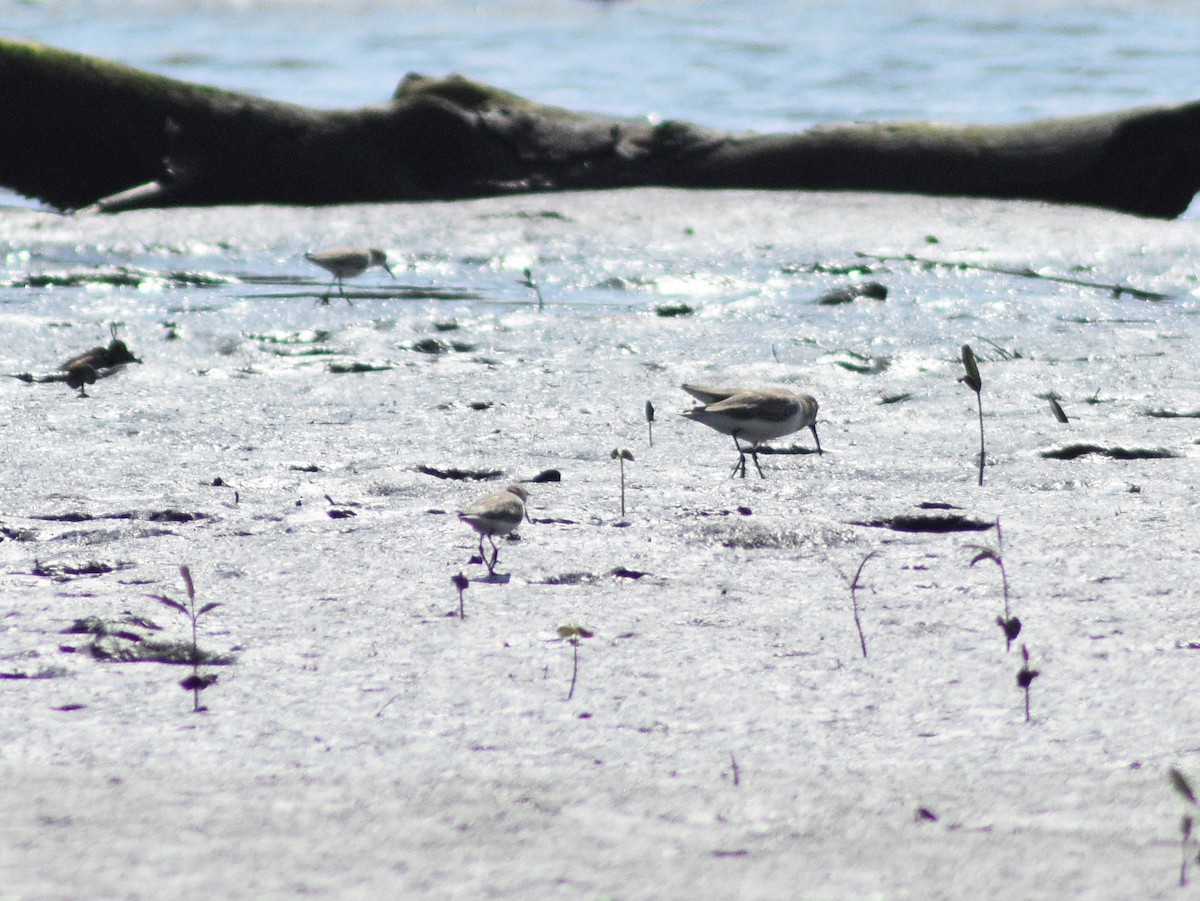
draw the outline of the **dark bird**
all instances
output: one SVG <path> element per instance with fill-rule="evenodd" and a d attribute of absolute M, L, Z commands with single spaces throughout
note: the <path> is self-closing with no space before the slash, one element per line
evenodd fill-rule
<path fill-rule="evenodd" d="M 142 362 L 132 354 L 124 342 L 114 337 L 107 347 L 96 346 L 67 360 L 59 368 L 66 373 L 65 379 L 69 387 L 79 390 L 79 397 L 87 397 L 85 386 L 96 383 L 97 378 L 107 375 L 129 363 Z"/>

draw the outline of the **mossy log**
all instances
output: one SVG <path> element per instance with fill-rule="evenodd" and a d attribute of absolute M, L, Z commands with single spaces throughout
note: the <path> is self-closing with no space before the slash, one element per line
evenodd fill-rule
<path fill-rule="evenodd" d="M 0 40 L 0 185 L 64 210 L 88 208 L 109 211 L 149 206 L 269 203 L 305 205 L 468 198 L 522 192 L 652 186 L 670 187 L 880 191 L 1053 201 L 1103 207 L 1140 215 L 1169 218 L 1184 212 L 1200 185 L 1200 103 L 1191 103 L 1005 126 L 944 125 L 916 122 L 824 125 L 792 135 L 727 134 L 680 121 L 658 123 L 585 114 L 551 107 L 457 76 L 435 79 L 409 74 L 387 103 L 353 110 L 319 110 L 186 83 L 110 62 L 28 42 Z"/>

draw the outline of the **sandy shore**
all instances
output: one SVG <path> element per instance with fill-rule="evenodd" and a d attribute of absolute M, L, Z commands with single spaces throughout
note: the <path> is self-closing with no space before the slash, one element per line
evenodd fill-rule
<path fill-rule="evenodd" d="M 1196 434 L 1194 221 L 1160 222 L 1044 205 L 856 195 L 637 192 L 360 208 L 190 210 L 75 219 L 5 210 L 2 371 L 41 372 L 117 330 L 143 361 L 75 396 L 63 385 L 3 380 L 0 631 L 0 898 L 496 897 L 515 898 L 1178 898 L 1181 802 L 1164 775 L 1172 764 L 1200 779 L 1200 713 L 1191 688 L 1197 662 Z M 683 380 L 778 384 L 818 396 L 823 454 L 764 455 L 765 479 L 731 479 L 732 441 L 681 417 Z M 200 619 L 199 646 L 227 658 L 198 715 L 179 683 L 190 668 L 127 660 L 149 639 L 187 640 L 187 621 L 151 596 L 184 597 L 178 565 L 190 565 L 200 601 L 223 604 Z M 554 468 L 562 482 L 530 485 L 532 523 L 500 548 L 499 580 L 469 561 L 477 538 L 452 514 L 502 483 Z M 354 305 L 314 303 L 327 277 L 302 261 L 303 250 L 345 242 L 385 246 L 399 279 L 375 272 L 350 284 Z M 1005 651 L 999 567 L 970 560 L 996 532 L 904 532 L 887 523 L 948 513 L 1004 526 L 1002 554 L 1022 635 Z M 962 342 L 980 353 L 990 466 L 977 487 L 975 396 L 957 381 Z M 887 285 L 888 300 L 820 305 L 823 292 L 870 278 Z M 1029 723 L 1015 681 L 1023 642 L 1037 670 Z M 571 622 L 588 625 L 571 702 L 572 649 L 555 632 Z M 847 579 L 869 553 L 857 598 L 869 656 L 861 653 Z M 620 516 L 614 447 L 630 449 L 626 516 Z M 1082 446 L 1163 454 L 1047 456 L 1046 451 Z M 1134 286 L 1169 298 L 1157 303 L 1077 283 Z M 452 574 L 471 577 L 461 621 Z M 546 296 L 542 310 L 521 280 L 527 266 Z M 1052 418 L 1045 396 L 1058 397 L 1072 422 Z M 65 631 L 93 617 L 108 634 Z M 435 478 L 452 468 L 491 480 Z M 1065 282 L 1012 274 L 1028 266 Z M 649 445 L 645 401 L 658 411 Z"/>

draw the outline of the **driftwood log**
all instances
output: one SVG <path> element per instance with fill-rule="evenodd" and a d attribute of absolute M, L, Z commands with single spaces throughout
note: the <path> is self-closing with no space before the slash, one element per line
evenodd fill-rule
<path fill-rule="evenodd" d="M 350 110 L 319 110 L 181 82 L 103 60 L 27 42 L 0 40 L 0 185 L 64 210 L 259 203 L 316 204 L 453 199 L 535 191 L 602 189 L 638 186 L 882 191 L 1051 201 L 1095 206 L 1164 219 L 1182 214 L 1200 186 L 1200 102 L 1082 117 L 1050 119 L 1012 126 L 939 125 L 917 122 L 826 125 L 790 135 L 733 135 L 674 120 L 660 123 L 583 114 L 545 105 L 457 76 L 434 79 L 409 74 L 386 104 Z"/>

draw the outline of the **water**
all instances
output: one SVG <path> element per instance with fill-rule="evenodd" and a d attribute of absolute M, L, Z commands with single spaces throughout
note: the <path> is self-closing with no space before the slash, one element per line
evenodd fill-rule
<path fill-rule="evenodd" d="M 95 3 L 48 0 L 7 6 L 6 33 L 122 61 L 168 75 L 322 107 L 352 106 L 378 102 L 408 70 L 439 76 L 454 70 L 545 102 L 605 113 L 687 119 L 725 129 L 792 130 L 819 121 L 907 117 L 996 123 L 1193 99 L 1192 63 L 1200 41 L 1200 20 L 1185 2 L 1005 2 L 972 7 L 950 2 L 624 2 L 342 2 Z"/>
<path fill-rule="evenodd" d="M 1195 738 L 1196 466 L 1197 225 L 1046 205 L 844 194 L 635 190 L 427 204 L 177 210 L 67 217 L 27 208 L 0 208 L 0 374 L 41 373 L 117 331 L 144 361 L 76 396 L 64 386 L 0 378 L 0 693 L 0 814 L 11 838 L 0 849 L 0 882 L 19 897 L 130 896 L 131 873 L 181 897 L 446 895 L 684 897 L 701 879 L 715 897 L 867 897 L 1174 897 L 1179 811 L 1161 774 L 1171 763 L 1200 774 Z M 770 132 L 836 119 L 900 117 L 1001 122 L 1192 99 L 1196 17 L 1185 4 L 758 4 L 47 3 L 5 7 L 8 32 L 209 84 L 330 108 L 378 102 L 408 70 L 462 73 L 564 107 Z M 679 417 L 682 381 L 782 384 L 817 395 L 824 455 L 763 456 L 767 479 L 729 479 L 733 442 Z M 181 562 L 190 563 L 202 599 L 223 602 L 203 623 L 201 644 L 236 656 L 195 717 L 173 667 L 96 661 L 71 623 L 96 616 L 118 631 L 184 633 L 151 593 L 179 596 Z M 495 485 L 434 478 L 420 466 L 525 476 L 556 467 L 564 481 L 531 486 L 532 523 L 501 550 L 502 581 L 471 583 L 462 622 L 449 576 L 465 569 L 475 538 L 451 514 Z M 914 514 L 931 501 L 1004 526 L 1006 570 L 1039 678 L 1028 725 L 999 629 L 999 575 L 967 546 L 995 534 L 909 534 L 855 524 Z M 398 279 L 376 270 L 346 284 L 354 303 L 317 304 L 328 278 L 301 254 L 340 242 L 383 246 Z M 962 342 L 981 356 L 990 466 L 976 487 L 976 398 L 957 380 Z M 563 703 L 571 659 L 554 630 L 571 621 L 591 626 L 574 703 Z M 819 305 L 823 292 L 869 277 L 887 284 L 888 300 Z M 871 552 L 860 597 L 871 657 L 861 658 L 844 579 Z M 1054 460 L 1043 452 L 1072 444 L 1172 454 Z M 1161 292 L 1159 301 L 1020 274 L 1024 271 Z M 628 517 L 619 516 L 613 447 L 630 448 Z M 649 399 L 658 411 L 652 448 L 642 410 Z M 1052 419 L 1046 397 L 1058 397 L 1072 423 Z M 913 825 L 918 804 L 942 820 Z M 528 267 L 546 302 L 521 283 Z"/>

